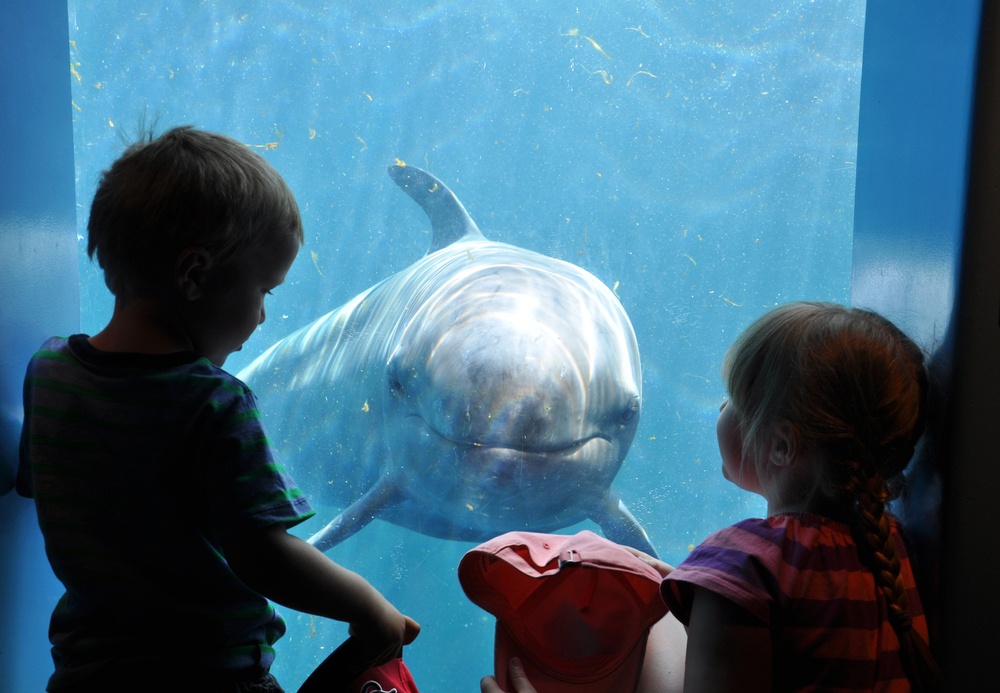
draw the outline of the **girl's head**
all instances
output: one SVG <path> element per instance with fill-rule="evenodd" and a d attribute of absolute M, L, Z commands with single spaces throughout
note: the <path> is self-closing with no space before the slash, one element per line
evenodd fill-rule
<path fill-rule="evenodd" d="M 913 628 L 907 608 L 907 593 L 886 502 L 894 493 L 895 483 L 907 465 L 924 427 L 927 378 L 922 351 L 892 323 L 873 312 L 830 304 L 801 302 L 778 307 L 755 321 L 735 342 L 724 358 L 723 373 L 733 407 L 724 407 L 719 429 L 722 449 L 725 415 L 731 437 L 728 453 L 742 455 L 742 470 L 751 464 L 749 488 L 781 493 L 780 502 L 808 510 L 829 511 L 850 524 L 862 562 L 867 566 L 885 602 L 889 620 L 899 638 L 903 665 L 914 684 L 923 684 L 938 676 L 927 646 Z"/>
<path fill-rule="evenodd" d="M 926 374 L 921 350 L 891 322 L 873 312 L 831 304 L 799 302 L 781 306 L 760 317 L 739 336 L 724 358 L 723 377 L 736 412 L 744 465 L 751 465 L 761 481 L 771 477 L 774 450 L 790 444 L 797 453 L 821 462 L 801 476 L 803 495 L 819 493 L 836 503 L 857 501 L 858 485 L 867 485 L 883 502 L 911 457 L 924 426 Z"/>

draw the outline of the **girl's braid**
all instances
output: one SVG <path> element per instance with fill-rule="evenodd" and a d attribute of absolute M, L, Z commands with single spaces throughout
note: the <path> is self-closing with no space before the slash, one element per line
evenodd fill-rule
<path fill-rule="evenodd" d="M 907 595 L 901 574 L 901 567 L 886 508 L 890 490 L 880 472 L 867 473 L 861 463 L 846 462 L 847 481 L 844 489 L 856 499 L 857 514 L 856 539 L 861 559 L 873 574 L 877 588 L 885 598 L 889 620 L 899 640 L 901 661 L 915 693 L 938 693 L 945 690 L 943 675 L 925 640 L 913 628 L 912 616 L 907 611 Z"/>
<path fill-rule="evenodd" d="M 886 482 L 879 473 L 866 473 L 861 464 L 850 462 L 848 466 L 848 492 L 857 500 L 859 545 L 865 549 L 860 556 L 874 576 L 877 588 L 885 598 L 890 622 L 901 641 L 912 626 L 912 617 L 907 610 L 907 594 L 901 571 L 901 566 L 892 532 L 892 528 L 885 504 L 889 494 Z"/>

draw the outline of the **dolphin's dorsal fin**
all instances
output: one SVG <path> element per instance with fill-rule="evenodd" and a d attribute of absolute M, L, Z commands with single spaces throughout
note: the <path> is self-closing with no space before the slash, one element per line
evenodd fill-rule
<path fill-rule="evenodd" d="M 388 168 L 388 172 L 393 181 L 416 202 L 420 205 L 430 220 L 432 228 L 432 240 L 427 253 L 432 253 L 460 240 L 484 240 L 485 238 L 462 204 L 447 186 L 430 173 L 411 165 L 393 165 Z"/>

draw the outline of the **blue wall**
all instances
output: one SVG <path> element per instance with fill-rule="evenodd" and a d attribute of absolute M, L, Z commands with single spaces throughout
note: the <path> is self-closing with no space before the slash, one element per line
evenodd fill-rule
<path fill-rule="evenodd" d="M 856 221 L 852 301 L 883 311 L 934 350 L 943 385 L 940 407 L 948 424 L 924 456 L 929 476 L 913 515 L 935 511 L 926 530 L 933 535 L 944 518 L 944 622 L 950 678 L 956 691 L 982 684 L 988 660 L 999 651 L 997 632 L 1000 576 L 995 550 L 981 550 L 978 537 L 995 535 L 999 524 L 991 508 L 1000 487 L 1000 441 L 994 420 L 1000 384 L 999 266 L 996 182 L 978 174 L 997 170 L 997 109 L 982 97 L 974 121 L 975 61 L 980 3 L 973 0 L 951 2 L 871 0 L 867 12 L 857 176 Z M 64 2 L 7 4 L 0 12 L 0 61 L 6 67 L 0 122 L 6 135 L 0 175 L 0 284 L 3 312 L 0 316 L 0 495 L 12 484 L 20 406 L 20 382 L 26 360 L 46 335 L 78 330 L 79 307 L 68 35 Z M 42 690 L 50 668 L 45 631 L 49 612 L 60 591 L 45 562 L 30 504 L 10 492 L 0 499 L 0 690 Z M 991 85 L 996 82 L 995 10 L 987 3 L 989 69 L 979 76 Z M 935 482 L 942 473 L 945 480 L 944 510 L 939 512 Z M 974 122 L 977 145 L 971 158 L 969 144 Z"/>
<path fill-rule="evenodd" d="M 944 662 L 951 690 L 979 690 L 997 677 L 991 665 L 1000 649 L 1000 595 L 1000 560 L 993 547 L 1000 524 L 995 508 L 1000 487 L 1000 437 L 997 433 L 996 413 L 1000 384 L 1000 147 L 998 3 L 960 0 L 954 2 L 869 0 L 867 7 L 860 111 L 852 288 L 852 303 L 880 309 L 932 351 L 932 427 L 915 464 L 915 488 L 904 509 L 924 544 L 925 596 L 936 606 Z"/>
<path fill-rule="evenodd" d="M 0 163 L 0 355 L 0 541 L 0 690 L 18 693 L 43 690 L 51 668 L 47 639 L 48 616 L 61 591 L 45 560 L 32 504 L 10 491 L 16 462 L 16 442 L 21 412 L 21 382 L 26 361 L 46 336 L 79 330 L 79 309 L 71 97 L 66 3 L 49 1 L 35 3 L 5 2 L 0 13 L 0 65 L 4 65 L 4 83 L 0 105 L 0 130 L 5 134 Z"/>

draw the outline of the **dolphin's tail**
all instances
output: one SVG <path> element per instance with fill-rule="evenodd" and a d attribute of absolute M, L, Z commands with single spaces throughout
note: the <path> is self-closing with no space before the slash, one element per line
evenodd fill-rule
<path fill-rule="evenodd" d="M 388 168 L 388 172 L 393 181 L 416 202 L 420 205 L 430 220 L 432 228 L 432 240 L 428 253 L 434 252 L 460 240 L 485 240 L 483 235 L 462 204 L 447 186 L 430 173 L 411 165 L 393 165 Z"/>

